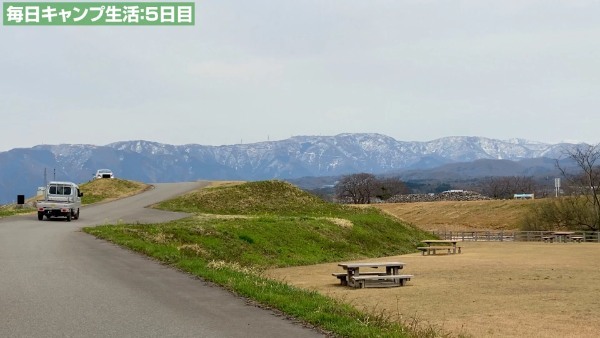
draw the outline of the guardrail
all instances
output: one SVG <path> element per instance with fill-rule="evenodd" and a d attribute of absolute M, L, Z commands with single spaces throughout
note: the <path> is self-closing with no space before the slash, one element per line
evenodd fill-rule
<path fill-rule="evenodd" d="M 514 241 L 537 242 L 543 241 L 543 237 L 552 235 L 552 231 L 439 231 L 435 230 L 430 232 L 442 239 L 465 241 Z M 583 242 L 591 242 L 600 243 L 600 232 L 588 231 L 574 231 L 573 236 L 578 236 L 583 237 Z"/>

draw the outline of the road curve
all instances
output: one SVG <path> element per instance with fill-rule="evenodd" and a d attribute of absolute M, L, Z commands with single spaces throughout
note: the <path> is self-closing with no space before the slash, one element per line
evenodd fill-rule
<path fill-rule="evenodd" d="M 320 333 L 289 321 L 273 312 L 249 305 L 243 300 L 219 288 L 102 240 L 97 239 L 80 231 L 80 227 L 121 222 L 161 222 L 182 217 L 186 214 L 160 211 L 143 207 L 201 187 L 207 183 L 192 182 L 171 184 L 156 184 L 154 188 L 141 194 L 117 201 L 84 207 L 80 219 L 72 222 L 58 221 L 38 221 L 35 214 L 0 219 L 0 337 L 323 337 Z"/>

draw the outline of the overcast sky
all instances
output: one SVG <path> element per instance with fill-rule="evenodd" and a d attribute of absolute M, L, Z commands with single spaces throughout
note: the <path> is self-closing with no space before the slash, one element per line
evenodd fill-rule
<path fill-rule="evenodd" d="M 0 26 L 0 151 L 43 144 L 78 143 L 104 145 L 112 142 L 141 139 L 171 144 L 221 145 L 283 139 L 297 135 L 332 135 L 348 132 L 378 132 L 404 141 L 426 141 L 448 136 L 481 136 L 501 139 L 520 138 L 553 143 L 566 140 L 600 143 L 600 1 L 567 0 L 463 1 L 391 0 L 196 0 L 196 25 L 172 27 L 32 27 Z"/>

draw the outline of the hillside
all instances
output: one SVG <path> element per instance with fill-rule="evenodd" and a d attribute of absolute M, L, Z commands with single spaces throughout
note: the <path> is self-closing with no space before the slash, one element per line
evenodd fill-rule
<path fill-rule="evenodd" d="M 454 202 L 448 201 L 430 202 L 373 204 L 374 206 L 402 220 L 415 225 L 424 230 L 447 230 L 451 231 L 460 230 L 517 230 L 519 221 L 528 211 L 528 207 L 535 203 L 539 203 L 542 200 L 488 200 L 484 201 L 468 201 Z"/>
<path fill-rule="evenodd" d="M 426 233 L 396 220 L 373 208 L 360 209 L 326 202 L 288 183 L 280 181 L 261 181 L 241 184 L 220 186 L 204 189 L 158 204 L 158 208 L 193 213 L 195 217 L 155 227 L 129 225 L 125 227 L 136 230 L 131 232 L 123 227 L 88 229 L 96 235 L 105 232 L 141 238 L 155 238 L 159 232 L 165 246 L 182 247 L 196 247 L 201 259 L 235 261 L 243 265 L 274 266 L 287 266 L 311 264 L 363 257 L 374 257 L 413 252 L 421 239 L 425 238 Z"/>
<path fill-rule="evenodd" d="M 88 204 L 128 197 L 142 192 L 152 187 L 149 185 L 144 183 L 126 180 L 116 178 L 114 179 L 98 179 L 80 185 L 80 189 L 84 194 L 82 201 L 83 204 Z"/>

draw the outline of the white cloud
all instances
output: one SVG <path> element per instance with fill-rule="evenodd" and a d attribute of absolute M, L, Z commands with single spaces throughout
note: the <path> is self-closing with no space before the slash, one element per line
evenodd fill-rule
<path fill-rule="evenodd" d="M 0 104 L 3 132 L 0 136 L 0 151 L 45 142 L 93 143 L 104 144 L 120 140 L 145 138 L 161 142 L 219 144 L 260 141 L 302 135 L 368 131 L 385 133 L 395 138 L 420 141 L 452 135 L 477 135 L 504 139 L 521 138 L 550 142 L 559 139 L 600 140 L 593 126 L 600 123 L 598 90 L 600 86 L 599 1 L 550 1 L 541 0 L 499 1 L 341 0 L 273 1 L 209 0 L 198 3 L 196 27 L 6 27 L 0 30 L 4 48 L 0 56 Z M 47 123 L 81 131 L 69 137 L 54 138 L 42 131 Z M 93 119 L 101 111 L 106 119 Z M 94 128 L 81 128 L 91 120 Z"/>
<path fill-rule="evenodd" d="M 280 79 L 284 71 L 284 66 L 277 61 L 263 60 L 241 61 L 235 62 L 229 62 L 214 60 L 191 64 L 189 74 L 208 78 L 210 80 L 221 80 L 247 82 L 248 81 L 263 81 Z"/>

